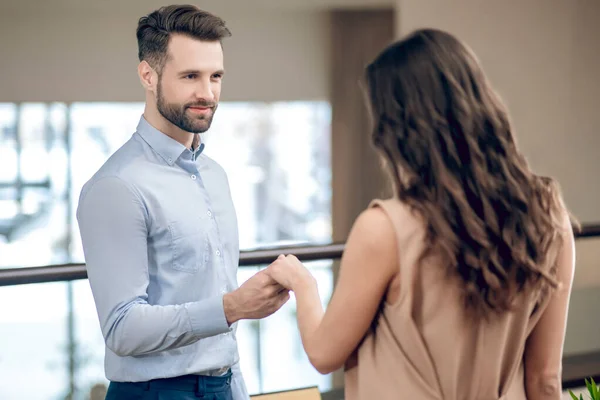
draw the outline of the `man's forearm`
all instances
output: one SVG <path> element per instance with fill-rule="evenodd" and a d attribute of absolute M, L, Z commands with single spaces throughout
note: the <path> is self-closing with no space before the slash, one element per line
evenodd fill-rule
<path fill-rule="evenodd" d="M 223 308 L 226 321 L 229 327 L 230 326 L 244 317 L 239 314 L 239 307 L 236 300 L 234 293 L 228 293 L 223 296 Z"/>
<path fill-rule="evenodd" d="M 217 297 L 197 302 L 175 305 L 160 306 L 143 303 L 135 303 L 123 308 L 120 312 L 115 312 L 102 327 L 108 349 L 120 356 L 137 356 L 171 349 L 191 344 L 205 337 L 213 336 L 230 331 L 225 319 L 222 308 L 222 297 Z"/>

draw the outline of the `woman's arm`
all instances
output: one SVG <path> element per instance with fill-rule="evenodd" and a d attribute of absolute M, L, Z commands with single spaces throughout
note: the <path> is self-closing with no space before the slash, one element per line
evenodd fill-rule
<path fill-rule="evenodd" d="M 557 278 L 561 286 L 553 293 L 550 301 L 527 340 L 524 359 L 525 367 L 525 377 L 527 398 L 533 400 L 539 399 L 550 400 L 554 399 L 559 400 L 562 392 L 561 383 L 562 357 L 569 301 L 574 273 L 575 251 L 573 232 L 567 217 L 562 234 L 562 247 L 557 258 Z"/>
<path fill-rule="evenodd" d="M 294 291 L 297 304 L 298 324 L 304 348 L 312 364 L 319 372 L 326 374 L 341 368 L 364 336 L 372 321 L 384 297 L 389 284 L 399 270 L 396 237 L 392 224 L 383 210 L 379 208 L 370 208 L 362 213 L 356 221 L 349 236 L 341 263 L 339 278 L 333 295 L 326 312 L 323 312 L 316 283 L 311 275 L 294 256 L 281 257 L 266 270 L 276 281 Z"/>

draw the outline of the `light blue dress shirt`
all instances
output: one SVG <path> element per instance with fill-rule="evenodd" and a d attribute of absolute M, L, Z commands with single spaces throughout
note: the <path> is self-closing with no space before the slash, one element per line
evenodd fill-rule
<path fill-rule="evenodd" d="M 237 270 L 239 259 L 239 245 L 237 220 L 225 172 L 218 164 L 202 153 L 203 145 L 194 152 L 154 128 L 142 117 L 132 138 L 116 151 L 82 189 L 77 212 L 89 280 L 106 346 L 105 367 L 107 380 L 123 382 L 134 382 L 192 374 L 219 375 L 231 367 L 233 372 L 232 387 L 235 400 L 249 399 L 240 371 L 235 326 L 229 327 L 224 314 L 222 295 L 237 288 Z"/>

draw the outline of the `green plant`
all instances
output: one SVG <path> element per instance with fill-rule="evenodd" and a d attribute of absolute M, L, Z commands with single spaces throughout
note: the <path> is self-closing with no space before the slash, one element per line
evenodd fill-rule
<path fill-rule="evenodd" d="M 593 378 L 588 379 L 585 379 L 586 386 L 588 390 L 589 394 L 591 400 L 600 400 L 600 390 Z M 579 398 L 570 390 L 569 389 L 569 393 L 574 400 L 584 400 L 583 394 L 580 394 Z"/>

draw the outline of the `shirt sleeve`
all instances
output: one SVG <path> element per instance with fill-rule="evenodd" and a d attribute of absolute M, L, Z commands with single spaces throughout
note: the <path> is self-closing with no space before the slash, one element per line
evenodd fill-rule
<path fill-rule="evenodd" d="M 129 185 L 118 177 L 106 177 L 96 181 L 82 192 L 77 214 L 88 276 L 106 346 L 118 356 L 137 356 L 166 350 L 191 344 L 202 338 L 216 335 L 230 331 L 223 309 L 222 295 L 196 302 L 162 306 L 148 304 L 147 290 L 149 283 L 147 244 L 148 233 L 147 212 L 139 197 Z"/>

